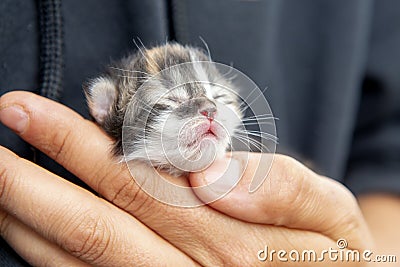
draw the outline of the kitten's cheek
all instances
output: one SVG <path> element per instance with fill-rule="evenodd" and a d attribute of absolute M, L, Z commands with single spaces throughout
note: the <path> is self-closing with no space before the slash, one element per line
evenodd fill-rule
<path fill-rule="evenodd" d="M 230 135 L 229 133 L 223 124 L 215 122 L 216 123 L 212 123 L 210 129 L 215 135 L 218 141 L 222 141 L 226 139 L 227 137 L 228 139 Z"/>
<path fill-rule="evenodd" d="M 220 133 L 220 129 L 218 128 L 220 128 L 218 123 L 213 122 L 212 124 L 211 122 L 210 128 L 209 128 L 211 132 L 217 135 L 218 135 L 222 134 Z"/>

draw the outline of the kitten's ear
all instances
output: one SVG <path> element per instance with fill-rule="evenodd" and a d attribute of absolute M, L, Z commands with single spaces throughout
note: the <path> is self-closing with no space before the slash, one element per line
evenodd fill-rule
<path fill-rule="evenodd" d="M 90 110 L 90 114 L 93 116 L 97 123 L 102 124 L 107 116 L 111 111 L 115 101 L 117 94 L 117 89 L 115 84 L 113 80 L 107 77 L 100 77 L 90 81 L 84 86 L 87 102 Z"/>

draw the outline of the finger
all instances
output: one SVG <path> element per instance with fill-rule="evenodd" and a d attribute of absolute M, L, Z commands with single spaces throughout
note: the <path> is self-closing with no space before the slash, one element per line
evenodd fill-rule
<path fill-rule="evenodd" d="M 6 149 L 0 147 L 0 207 L 49 241 L 56 244 L 72 255 L 87 263 L 99 266 L 122 266 L 160 264 L 168 263 L 177 266 L 193 265 L 192 260 L 165 241 L 134 218 L 105 201 L 95 196 L 87 191 L 56 176 L 26 160 L 20 158 Z"/>
<path fill-rule="evenodd" d="M 0 210 L 0 227 L 1 235 L 12 248 L 29 263 L 33 266 L 90 266 L 67 253 L 66 251 L 45 239 L 35 232 L 30 228 L 23 224 L 12 216 L 3 211 Z"/>
<path fill-rule="evenodd" d="M 268 176 L 261 188 L 253 193 L 249 193 L 249 185 L 256 174 L 257 169 L 261 159 L 261 154 L 251 153 L 238 153 L 233 155 L 233 161 L 238 163 L 229 165 L 235 171 L 226 170 L 229 158 L 214 162 L 213 166 L 201 173 L 191 173 L 190 180 L 192 186 L 197 187 L 207 185 L 204 189 L 195 189 L 196 194 L 207 203 L 212 198 L 222 190 L 240 180 L 237 186 L 223 198 L 209 204 L 214 208 L 234 217 L 251 222 L 285 226 L 291 228 L 302 229 L 321 232 L 336 240 L 345 237 L 350 245 L 357 248 L 371 248 L 371 239 L 365 222 L 354 197 L 344 186 L 330 179 L 319 176 L 292 158 L 280 155 L 275 155 L 272 167 Z M 241 167 L 235 168 L 236 164 Z"/>
<path fill-rule="evenodd" d="M 85 182 L 95 190 L 98 188 L 97 179 L 99 177 L 108 170 L 117 170 L 115 162 L 108 156 L 112 142 L 109 137 L 102 132 L 95 124 L 90 121 L 86 120 L 78 114 L 70 109 L 58 103 L 29 92 L 21 92 L 16 91 L 5 94 L 0 99 L 0 121 L 18 134 L 26 141 L 36 147 L 79 177 L 83 177 Z"/>

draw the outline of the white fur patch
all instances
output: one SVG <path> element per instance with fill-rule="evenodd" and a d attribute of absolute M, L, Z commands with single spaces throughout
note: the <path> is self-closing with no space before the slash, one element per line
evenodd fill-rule
<path fill-rule="evenodd" d="M 201 62 L 198 58 L 193 51 L 190 51 L 190 56 L 196 75 L 197 80 L 201 82 L 202 82 L 202 86 L 204 87 L 206 91 L 206 95 L 209 99 L 213 99 L 211 91 L 212 92 L 208 75 L 207 74 L 203 67 Z"/>

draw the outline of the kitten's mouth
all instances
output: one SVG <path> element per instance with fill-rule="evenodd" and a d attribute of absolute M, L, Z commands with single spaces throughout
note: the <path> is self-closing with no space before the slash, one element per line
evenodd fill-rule
<path fill-rule="evenodd" d="M 199 143 L 205 139 L 209 139 L 218 140 L 218 138 L 216 134 L 211 130 L 210 129 L 208 130 L 199 136 L 194 140 L 187 144 L 187 147 L 195 147 L 199 145 Z"/>
<path fill-rule="evenodd" d="M 193 131 L 198 132 L 198 133 L 194 139 L 187 144 L 187 147 L 195 147 L 199 145 L 203 140 L 208 139 L 214 140 L 218 142 L 219 138 L 215 130 L 215 127 L 212 126 L 212 124 L 210 124 L 206 126 L 204 125 L 199 129 L 193 129 Z"/>
<path fill-rule="evenodd" d="M 208 137 L 213 137 L 217 138 L 216 134 L 211 130 L 211 127 L 207 132 L 203 133 L 199 139 L 202 139 Z"/>

